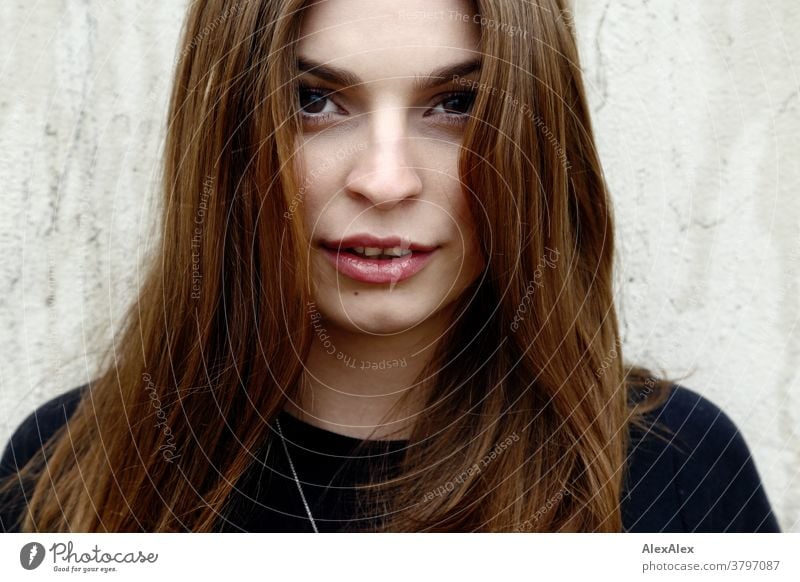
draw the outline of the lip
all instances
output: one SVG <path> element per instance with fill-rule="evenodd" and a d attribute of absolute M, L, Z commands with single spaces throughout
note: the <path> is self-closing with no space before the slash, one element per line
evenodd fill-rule
<path fill-rule="evenodd" d="M 415 251 L 426 252 L 435 250 L 438 245 L 425 244 L 411 241 L 405 238 L 396 235 L 392 236 L 379 237 L 367 234 L 358 234 L 343 239 L 335 240 L 321 240 L 321 245 L 329 249 L 343 249 L 353 247 L 374 247 L 383 248 L 398 247 Z"/>
<path fill-rule="evenodd" d="M 394 284 L 412 277 L 428 264 L 439 247 L 434 245 L 411 242 L 398 236 L 380 237 L 369 235 L 356 235 L 336 241 L 321 241 L 320 247 L 326 257 L 340 273 L 359 282 L 375 284 Z M 384 248 L 396 247 L 412 250 L 411 255 L 389 259 L 367 259 L 346 251 L 347 248 L 360 246 Z"/>

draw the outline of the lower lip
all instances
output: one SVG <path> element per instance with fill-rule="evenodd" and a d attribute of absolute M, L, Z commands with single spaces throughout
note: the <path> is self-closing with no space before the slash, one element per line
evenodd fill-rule
<path fill-rule="evenodd" d="M 409 255 L 392 259 L 372 259 L 364 258 L 349 252 L 344 251 L 340 253 L 335 250 L 322 246 L 323 253 L 332 263 L 339 273 L 360 282 L 376 284 L 397 283 L 411 277 L 421 270 L 431 259 L 436 251 L 418 252 L 414 251 Z"/>

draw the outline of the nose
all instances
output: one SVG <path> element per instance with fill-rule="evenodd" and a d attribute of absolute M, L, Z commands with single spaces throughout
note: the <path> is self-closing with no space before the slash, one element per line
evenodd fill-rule
<path fill-rule="evenodd" d="M 351 196 L 362 197 L 381 209 L 388 210 L 405 200 L 420 195 L 422 190 L 422 181 L 409 153 L 411 142 L 407 134 L 405 117 L 406 113 L 401 107 L 393 110 L 383 110 L 374 114 L 367 147 L 355 155 L 355 161 L 347 178 L 346 189 Z"/>

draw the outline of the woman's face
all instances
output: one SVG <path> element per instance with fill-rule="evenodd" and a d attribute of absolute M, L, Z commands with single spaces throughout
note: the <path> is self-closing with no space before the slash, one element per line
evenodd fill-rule
<path fill-rule="evenodd" d="M 456 0 L 421 1 L 329 0 L 311 7 L 304 17 L 298 49 L 301 116 L 304 130 L 298 141 L 301 185 L 300 206 L 310 237 L 310 264 L 316 307 L 331 325 L 361 333 L 386 334 L 401 332 L 434 317 L 453 303 L 481 272 L 484 266 L 468 202 L 457 173 L 459 150 L 474 94 L 466 80 L 477 80 L 479 64 L 479 25 L 473 22 L 469 2 Z"/>

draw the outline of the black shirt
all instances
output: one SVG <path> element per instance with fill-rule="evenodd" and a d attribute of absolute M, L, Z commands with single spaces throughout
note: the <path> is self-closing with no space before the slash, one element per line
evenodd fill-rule
<path fill-rule="evenodd" d="M 671 433 L 666 442 L 647 431 L 632 427 L 629 467 L 622 503 L 624 531 L 634 532 L 780 532 L 778 524 L 745 441 L 730 418 L 708 400 L 683 386 L 673 385 L 666 402 L 646 418 L 666 427 Z M 319 532 L 343 531 L 370 525 L 352 520 L 356 501 L 354 483 L 366 483 L 379 466 L 392 473 L 402 455 L 406 441 L 367 441 L 367 447 L 354 454 L 358 439 L 315 427 L 283 411 L 277 416 L 289 455 Z M 232 495 L 217 531 L 236 532 L 306 532 L 313 531 L 281 439 L 269 439 Z M 29 415 L 14 432 L 0 461 L 0 480 L 16 472 L 74 411 L 84 385 L 57 396 Z M 0 499 L 0 531 L 19 531 L 18 522 L 31 491 L 18 489 L 18 494 Z"/>

